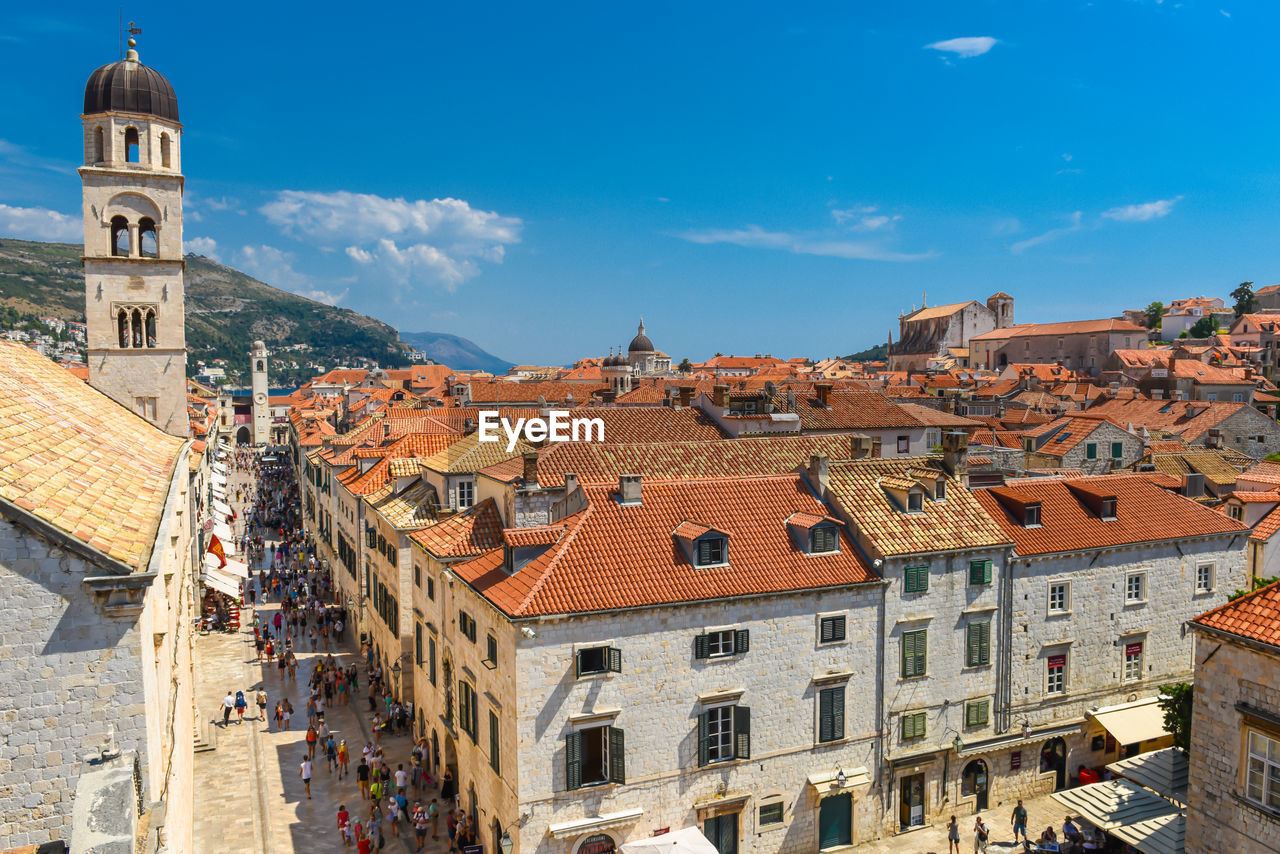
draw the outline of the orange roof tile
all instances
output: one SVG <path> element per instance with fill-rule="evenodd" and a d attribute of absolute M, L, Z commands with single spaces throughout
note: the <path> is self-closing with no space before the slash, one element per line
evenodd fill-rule
<path fill-rule="evenodd" d="M 1275 647 L 1280 646 L 1280 581 L 1219 606 L 1191 621 L 1193 625 L 1243 638 Z"/>
<path fill-rule="evenodd" d="M 463 512 L 454 515 L 438 523 L 412 533 L 409 538 L 438 559 L 470 557 L 501 546 L 503 542 L 502 522 L 495 502 L 490 498 Z"/>

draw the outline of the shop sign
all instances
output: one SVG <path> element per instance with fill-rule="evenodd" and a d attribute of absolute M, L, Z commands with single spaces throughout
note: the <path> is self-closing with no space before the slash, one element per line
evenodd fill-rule
<path fill-rule="evenodd" d="M 461 849 L 461 854 L 483 854 L 484 846 L 479 844 L 475 845 L 463 846 Z"/>
<path fill-rule="evenodd" d="M 670 832 L 670 827 L 665 827 L 660 829 L 654 830 L 652 836 L 657 836 L 666 834 Z"/>
<path fill-rule="evenodd" d="M 1048 665 L 1050 668 L 1061 667 L 1065 667 L 1066 661 L 1066 655 L 1059 655 L 1057 656 L 1050 656 L 1048 659 Z"/>
<path fill-rule="evenodd" d="M 578 854 L 614 854 L 616 848 L 614 840 L 608 834 L 596 834 L 584 840 L 578 849 Z"/>
<path fill-rule="evenodd" d="M 1010 770 L 1020 770 L 1022 763 L 1022 751 L 1013 751 L 1010 757 Z"/>
<path fill-rule="evenodd" d="M 1131 643 L 1126 645 L 1125 650 L 1125 656 L 1137 656 L 1142 654 L 1143 649 L 1143 645 L 1140 641 L 1136 643 Z"/>

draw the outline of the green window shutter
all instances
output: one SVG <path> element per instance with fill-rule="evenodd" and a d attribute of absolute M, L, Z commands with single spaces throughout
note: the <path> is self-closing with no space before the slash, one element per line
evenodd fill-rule
<path fill-rule="evenodd" d="M 982 666 L 990 663 L 990 622 L 970 623 L 968 627 L 967 650 L 967 666 Z"/>
<path fill-rule="evenodd" d="M 928 566 L 916 566 L 905 568 L 905 592 L 923 592 L 928 590 Z"/>
<path fill-rule="evenodd" d="M 1092 460 L 1097 458 L 1097 444 L 1092 442 L 1086 444 L 1086 458 Z"/>
<path fill-rule="evenodd" d="M 966 714 L 966 726 L 971 727 L 975 725 L 977 703 L 970 702 L 967 703 L 965 708 Z"/>
<path fill-rule="evenodd" d="M 970 569 L 970 584 L 975 585 L 991 583 L 992 564 L 992 560 L 976 560 L 971 562 Z"/>
<path fill-rule="evenodd" d="M 624 733 L 622 729 L 615 727 L 608 727 L 607 732 L 609 751 L 609 782 L 621 784 L 625 783 L 625 748 Z"/>
<path fill-rule="evenodd" d="M 819 725 L 818 742 L 828 742 L 834 740 L 833 732 L 832 689 L 821 689 L 819 693 Z"/>
<path fill-rule="evenodd" d="M 698 766 L 705 766 L 709 763 L 708 738 L 707 732 L 708 726 L 708 715 L 705 711 L 698 715 Z"/>
<path fill-rule="evenodd" d="M 695 636 L 695 659 L 705 659 L 709 658 L 709 637 L 706 633 Z"/>
<path fill-rule="evenodd" d="M 580 650 L 575 653 L 575 675 L 580 678 L 583 674 L 582 656 L 583 652 Z"/>
<path fill-rule="evenodd" d="M 571 732 L 566 737 L 566 789 L 571 791 L 581 788 L 581 757 L 582 751 L 581 746 L 582 732 Z"/>
<path fill-rule="evenodd" d="M 991 624 L 989 621 L 981 624 L 979 656 L 981 664 L 986 665 L 990 663 L 990 636 Z"/>
<path fill-rule="evenodd" d="M 421 623 L 415 622 L 415 664 L 421 666 L 423 662 L 423 646 L 422 642 L 423 638 L 422 627 Z"/>
<path fill-rule="evenodd" d="M 749 707 L 735 706 L 733 714 L 734 736 L 734 756 L 738 759 L 750 759 L 750 711 Z"/>
<path fill-rule="evenodd" d="M 1112 458 L 1119 459 L 1123 457 L 1123 442 L 1112 442 L 1111 454 Z"/>
<path fill-rule="evenodd" d="M 749 649 L 749 630 L 743 629 L 734 631 L 734 653 L 738 655 L 745 654 Z"/>
<path fill-rule="evenodd" d="M 970 623 L 967 628 L 966 653 L 966 665 L 971 667 L 978 665 L 978 636 L 979 624 L 974 623 Z"/>
<path fill-rule="evenodd" d="M 607 649 L 607 668 L 609 672 L 621 672 L 621 650 L 612 646 Z"/>
<path fill-rule="evenodd" d="M 489 715 L 490 737 L 490 764 L 495 773 L 499 773 L 500 765 L 499 748 L 500 742 L 498 720 L 494 713 L 490 710 Z"/>

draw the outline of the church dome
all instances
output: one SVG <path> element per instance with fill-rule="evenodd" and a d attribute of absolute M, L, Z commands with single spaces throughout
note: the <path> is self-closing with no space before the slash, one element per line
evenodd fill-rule
<path fill-rule="evenodd" d="M 92 73 L 86 85 L 83 113 L 87 115 L 115 111 L 147 115 L 177 123 L 179 119 L 177 99 L 173 88 L 164 76 L 155 70 L 141 64 L 130 39 L 131 46 L 124 60 L 102 66 Z"/>
<path fill-rule="evenodd" d="M 638 333 L 636 337 L 632 339 L 628 347 L 628 353 L 647 352 L 654 352 L 655 349 L 651 341 L 645 333 L 645 329 L 642 319 L 638 327 Z"/>

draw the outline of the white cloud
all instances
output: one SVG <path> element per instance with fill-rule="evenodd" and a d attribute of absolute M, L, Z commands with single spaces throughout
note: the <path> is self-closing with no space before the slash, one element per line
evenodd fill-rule
<path fill-rule="evenodd" d="M 1053 229 L 1039 235 L 1012 244 L 1009 248 L 1013 254 L 1020 254 L 1027 249 L 1055 240 L 1066 235 L 1080 230 L 1084 227 L 1082 222 L 1083 216 L 1082 211 L 1075 211 L 1070 218 L 1070 225 Z"/>
<path fill-rule="evenodd" d="M 1174 205 L 1184 197 L 1180 195 L 1171 199 L 1159 200 L 1151 202 L 1117 207 L 1105 211 L 1102 216 L 1106 218 L 1121 222 L 1141 222 L 1163 217 L 1170 213 Z"/>
<path fill-rule="evenodd" d="M 34 207 L 27 208 L 0 204 L 0 234 L 15 238 L 44 241 L 82 242 L 84 234 L 83 222 L 80 218 L 67 215 L 46 208 Z"/>
<path fill-rule="evenodd" d="M 342 191 L 326 193 L 289 190 L 277 193 L 276 199 L 260 209 L 269 221 L 286 232 L 323 245 L 344 246 L 349 257 L 363 265 L 376 264 L 397 281 L 432 280 L 451 290 L 480 272 L 479 262 L 502 263 L 507 245 L 520 242 L 523 220 L 473 208 L 465 201 L 451 198 L 415 201 Z"/>
<path fill-rule="evenodd" d="M 220 260 L 217 248 L 217 243 L 213 238 L 199 237 L 185 239 L 185 249 L 189 252 L 205 256 L 216 261 Z"/>
<path fill-rule="evenodd" d="M 1232 18 L 1231 13 L 1223 9 L 1219 9 L 1219 13 L 1223 16 L 1229 19 Z"/>
<path fill-rule="evenodd" d="M 350 289 L 345 289 L 340 292 L 328 291 L 316 287 L 312 278 L 295 270 L 293 266 L 296 257 L 292 254 L 267 245 L 253 246 L 246 245 L 238 252 L 238 264 L 240 268 L 266 283 L 303 297 L 330 305 L 336 305 L 348 295 Z"/>
<path fill-rule="evenodd" d="M 830 213 L 838 224 L 845 226 L 854 231 L 876 231 L 892 225 L 902 220 L 902 215 L 892 215 L 878 214 L 877 206 L 869 205 L 867 206 L 856 206 L 844 209 L 832 209 Z"/>
<path fill-rule="evenodd" d="M 681 239 L 700 244 L 720 244 L 725 243 L 744 247 L 780 250 L 800 254 L 836 257 L 854 260 L 911 261 L 932 257 L 932 253 L 910 254 L 891 251 L 872 243 L 825 238 L 820 236 L 783 232 L 769 232 L 753 225 L 742 229 L 719 229 L 697 230 L 677 234 Z"/>
<path fill-rule="evenodd" d="M 998 43 L 997 39 L 986 36 L 980 37 L 963 37 L 944 40 L 925 45 L 925 48 L 947 53 L 951 53 L 961 58 L 969 58 L 983 55 Z"/>
<path fill-rule="evenodd" d="M 1061 156 L 1063 160 L 1067 162 L 1071 162 L 1073 158 L 1073 155 L 1069 153 L 1063 153 Z"/>
<path fill-rule="evenodd" d="M 231 197 L 223 196 L 215 199 L 211 198 L 203 199 L 202 205 L 213 211 L 239 211 L 240 207 L 239 200 Z"/>

